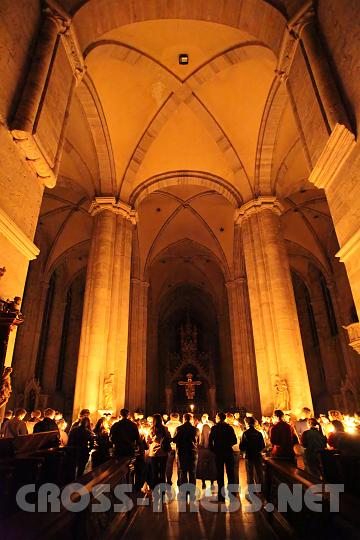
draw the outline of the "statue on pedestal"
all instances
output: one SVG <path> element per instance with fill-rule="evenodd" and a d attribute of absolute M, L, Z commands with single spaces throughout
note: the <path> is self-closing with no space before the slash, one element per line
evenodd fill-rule
<path fill-rule="evenodd" d="M 113 397 L 114 391 L 113 387 L 114 383 L 114 373 L 109 373 L 107 377 L 104 380 L 103 394 L 103 398 L 104 410 L 111 411 L 115 410 L 114 409 L 114 402 Z"/>
<path fill-rule="evenodd" d="M 290 408 L 290 401 L 288 387 L 286 380 L 281 378 L 278 374 L 275 377 L 275 383 L 274 385 L 275 391 L 274 410 L 280 409 L 278 410 L 288 411 Z"/>
<path fill-rule="evenodd" d="M 10 367 L 5 367 L 1 378 L 0 387 L 0 408 L 1 408 L 6 405 L 10 397 L 12 390 L 11 382 L 11 378 L 12 368 Z"/>

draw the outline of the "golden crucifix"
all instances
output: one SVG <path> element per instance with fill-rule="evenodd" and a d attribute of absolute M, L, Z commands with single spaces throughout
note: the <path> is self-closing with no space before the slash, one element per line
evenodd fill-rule
<path fill-rule="evenodd" d="M 186 376 L 187 380 L 185 381 L 180 381 L 179 380 L 178 385 L 183 386 L 185 386 L 185 390 L 186 394 L 188 400 L 192 400 L 194 398 L 195 394 L 195 386 L 199 386 L 203 383 L 200 381 L 193 381 L 192 379 L 193 375 L 189 372 Z"/>

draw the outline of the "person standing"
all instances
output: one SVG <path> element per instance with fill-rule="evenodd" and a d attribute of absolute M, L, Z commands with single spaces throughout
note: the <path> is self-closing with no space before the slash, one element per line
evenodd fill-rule
<path fill-rule="evenodd" d="M 13 418 L 13 411 L 11 410 L 7 410 L 5 413 L 4 417 L 1 427 L 2 430 L 4 428 L 5 424 Z"/>
<path fill-rule="evenodd" d="M 176 452 L 176 446 L 173 441 L 171 444 L 171 451 L 169 452 L 166 469 L 166 480 L 169 485 L 172 485 L 173 466 L 175 458 Z M 177 428 L 182 425 L 180 421 L 178 413 L 170 413 L 170 419 L 165 426 L 168 428 L 171 438 L 173 439 Z"/>
<path fill-rule="evenodd" d="M 15 409 L 14 417 L 6 422 L 2 427 L 1 432 L 2 437 L 9 437 L 14 438 L 20 435 L 27 435 L 28 433 L 27 427 L 24 418 L 27 414 L 26 410 L 22 408 Z"/>
<path fill-rule="evenodd" d="M 165 476 L 168 453 L 170 452 L 171 448 L 170 444 L 171 438 L 170 434 L 167 428 L 163 423 L 162 416 L 159 414 L 154 414 L 153 419 L 153 424 L 148 438 L 149 450 L 149 456 L 151 465 L 152 477 L 151 481 L 152 485 L 150 486 L 152 490 L 159 484 L 165 484 Z"/>
<path fill-rule="evenodd" d="M 184 415 L 184 423 L 176 429 L 175 435 L 173 439 L 176 445 L 178 457 L 179 469 L 179 485 L 187 484 L 191 484 L 194 486 L 193 497 L 195 496 L 196 476 L 196 469 L 198 458 L 198 447 L 200 440 L 200 430 L 192 424 L 192 416 L 189 412 Z"/>
<path fill-rule="evenodd" d="M 97 422 L 94 429 L 94 433 L 95 437 L 94 442 L 94 450 L 92 454 L 92 460 L 93 468 L 104 463 L 110 459 L 110 452 L 111 444 L 109 438 L 109 430 L 106 417 L 102 416 Z"/>
<path fill-rule="evenodd" d="M 221 412 L 216 416 L 218 421 L 211 429 L 209 439 L 209 448 L 214 452 L 215 456 L 217 472 L 218 494 L 218 501 L 225 501 L 224 490 L 224 468 L 225 466 L 228 481 L 228 485 L 234 485 L 235 481 L 234 474 L 234 464 L 233 445 L 237 444 L 237 438 L 235 433 L 233 427 L 225 422 L 226 418 L 225 413 Z"/>
<path fill-rule="evenodd" d="M 278 409 L 274 411 L 274 416 L 277 422 L 271 427 L 270 434 L 270 441 L 273 446 L 271 454 L 272 456 L 290 460 L 295 460 L 295 455 L 293 447 L 299 442 L 294 430 L 291 425 L 284 421 L 284 412 Z"/>
<path fill-rule="evenodd" d="M 209 448 L 209 438 L 211 429 L 214 424 L 209 418 L 208 414 L 203 414 L 201 418 L 201 423 L 197 426 L 200 430 L 200 443 L 198 449 L 198 461 L 196 474 L 197 478 L 202 479 L 202 488 L 206 489 L 206 480 L 211 481 L 211 486 L 213 489 L 213 484 L 217 477 L 216 467 L 214 453 Z"/>
<path fill-rule="evenodd" d="M 29 435 L 30 434 L 32 434 L 34 429 L 34 427 L 37 423 L 41 421 L 42 412 L 39 410 L 34 410 L 31 414 L 30 419 L 26 422 Z"/>
<path fill-rule="evenodd" d="M 111 426 L 110 433 L 110 440 L 115 448 L 114 454 L 116 458 L 125 457 L 131 458 L 135 456 L 135 452 L 140 442 L 140 437 L 137 425 L 129 419 L 129 410 L 124 408 L 120 410 L 120 420 L 116 422 Z"/>
<path fill-rule="evenodd" d="M 233 427 L 237 439 L 237 443 L 233 446 L 234 464 L 234 483 L 239 487 L 239 477 L 240 455 L 240 448 L 239 446 L 242 433 L 242 429 L 237 421 L 235 423 L 235 418 L 232 413 L 228 412 L 226 415 L 226 423 Z"/>
<path fill-rule="evenodd" d="M 70 453 L 72 456 L 76 472 L 75 476 L 77 478 L 83 475 L 86 466 L 89 459 L 90 451 L 92 449 L 94 440 L 94 434 L 91 430 L 91 425 L 89 417 L 83 417 L 79 424 L 70 430 L 68 442 L 68 447 L 70 447 Z"/>
<path fill-rule="evenodd" d="M 308 407 L 304 407 L 301 412 L 301 416 L 300 417 L 295 423 L 295 427 L 296 433 L 299 439 L 300 440 L 301 440 L 303 433 L 309 429 L 308 421 L 311 417 L 311 411 Z"/>
<path fill-rule="evenodd" d="M 320 477 L 321 473 L 320 464 L 320 452 L 326 448 L 327 444 L 327 438 L 323 433 L 319 422 L 314 418 L 310 418 L 308 421 L 308 429 L 303 432 L 301 439 L 301 443 L 305 450 L 305 464 L 306 470 L 316 476 Z"/>
<path fill-rule="evenodd" d="M 246 417 L 245 421 L 247 429 L 244 432 L 241 439 L 240 450 L 245 453 L 245 466 L 247 478 L 247 486 L 257 483 L 262 485 L 263 481 L 262 462 L 261 452 L 265 448 L 265 444 L 263 436 L 261 432 L 255 428 L 255 417 Z M 255 475 L 257 481 L 255 483 Z"/>
<path fill-rule="evenodd" d="M 44 410 L 44 416 L 43 420 L 41 420 L 35 423 L 33 429 L 33 433 L 39 433 L 46 432 L 55 431 L 59 432 L 58 426 L 54 418 L 55 418 L 55 410 L 50 408 L 48 408 Z"/>

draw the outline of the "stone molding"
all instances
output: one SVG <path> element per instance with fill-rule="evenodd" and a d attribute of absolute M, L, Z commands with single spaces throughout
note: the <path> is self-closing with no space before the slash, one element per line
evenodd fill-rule
<path fill-rule="evenodd" d="M 148 282 L 135 277 L 131 277 L 131 280 L 130 280 L 132 284 L 138 284 L 145 288 L 146 288 L 150 287 L 150 283 Z"/>
<path fill-rule="evenodd" d="M 282 82 L 286 83 L 291 69 L 292 64 L 297 48 L 302 31 L 306 25 L 314 21 L 316 16 L 312 0 L 309 0 L 288 23 L 284 32 L 280 51 L 279 53 L 277 66 L 275 72 Z"/>
<path fill-rule="evenodd" d="M 0 233 L 23 255 L 29 260 L 33 260 L 37 257 L 40 252 L 39 248 L 35 245 L 7 214 L 0 208 Z"/>
<path fill-rule="evenodd" d="M 302 32 L 307 25 L 312 23 L 316 21 L 316 12 L 314 6 L 313 0 L 307 0 L 304 4 L 291 20 L 288 22 L 287 26 L 288 32 L 296 39 L 300 39 Z"/>
<path fill-rule="evenodd" d="M 345 263 L 349 257 L 353 256 L 356 254 L 360 247 L 360 228 L 341 248 L 336 254 L 335 256 L 339 258 L 340 262 L 341 262 Z"/>
<path fill-rule="evenodd" d="M 329 188 L 337 176 L 339 171 L 356 145 L 355 136 L 346 126 L 338 123 L 333 130 L 322 152 L 309 177 L 309 181 L 313 183 L 316 187 L 324 189 Z"/>
<path fill-rule="evenodd" d="M 241 284 L 247 283 L 247 279 L 245 276 L 241 276 L 229 281 L 225 282 L 225 287 L 228 289 L 232 289 L 236 287 L 236 285 Z"/>
<path fill-rule="evenodd" d="M 105 210 L 110 211 L 127 219 L 134 225 L 136 224 L 136 217 L 134 209 L 129 205 L 120 200 L 117 201 L 115 197 L 111 196 L 97 197 L 92 201 L 89 209 L 89 213 L 94 216 Z"/>
<path fill-rule="evenodd" d="M 257 198 L 249 201 L 236 210 L 235 215 L 235 224 L 239 223 L 245 218 L 247 218 L 251 215 L 259 212 L 265 210 L 271 210 L 278 215 L 281 215 L 283 211 L 283 207 L 277 198 L 273 196 L 261 196 Z"/>

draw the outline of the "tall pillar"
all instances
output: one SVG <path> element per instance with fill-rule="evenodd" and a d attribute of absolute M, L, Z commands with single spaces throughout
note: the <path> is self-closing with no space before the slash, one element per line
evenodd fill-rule
<path fill-rule="evenodd" d="M 128 372 L 128 392 L 127 403 L 130 410 L 134 410 L 138 408 L 145 409 L 146 403 L 146 369 L 147 347 L 147 304 L 149 283 L 136 278 L 131 278 L 131 311 L 130 334 Z"/>
<path fill-rule="evenodd" d="M 319 283 L 314 283 L 312 289 L 311 300 L 311 304 L 316 325 L 319 342 L 320 351 L 323 362 L 327 389 L 330 395 L 335 399 L 337 394 L 340 394 L 340 388 L 343 374 L 341 371 L 339 364 L 338 351 L 332 335 L 330 331 L 327 313 L 325 304 L 320 285 Z"/>
<path fill-rule="evenodd" d="M 244 264 L 244 258 L 241 240 L 241 230 L 239 225 L 235 225 L 234 234 L 234 279 L 226 283 L 229 305 L 233 362 L 235 391 L 236 407 L 244 407 L 248 410 L 259 414 L 259 399 L 255 357 L 248 292 L 248 288 Z"/>
<path fill-rule="evenodd" d="M 329 128 L 329 132 L 332 132 L 339 123 L 348 127 L 349 123 L 340 95 L 337 88 L 335 82 L 329 62 L 320 38 L 316 15 L 312 2 L 308 2 L 308 6 L 300 18 L 289 24 L 289 29 L 296 37 L 301 39 L 311 73 L 315 83 L 323 112 Z"/>
<path fill-rule="evenodd" d="M 44 357 L 44 365 L 41 384 L 43 393 L 51 395 L 56 391 L 56 383 L 59 361 L 62 335 L 65 309 L 66 307 L 66 295 L 67 291 L 62 288 L 62 284 L 58 280 L 55 286 L 55 290 L 50 317 L 49 331 L 46 346 Z"/>
<path fill-rule="evenodd" d="M 117 410 L 124 406 L 125 396 L 129 317 L 130 273 L 131 262 L 132 228 L 134 221 L 134 215 L 130 207 L 122 203 L 117 203 L 113 197 L 97 197 L 89 209 L 94 218 L 94 222 L 89 260 L 88 264 L 77 375 L 74 404 L 74 415 L 82 408 L 89 408 L 92 413 L 105 409 Z"/>
<path fill-rule="evenodd" d="M 34 126 L 45 87 L 56 42 L 60 29 L 64 21 L 59 18 L 53 11 L 46 7 L 42 12 L 42 20 L 34 53 L 32 57 L 32 62 L 19 105 L 12 126 L 13 130 L 23 132 L 32 132 Z"/>
<path fill-rule="evenodd" d="M 260 197 L 243 205 L 239 211 L 251 311 L 260 399 L 263 414 L 271 414 L 279 396 L 275 389 L 277 377 L 286 382 L 289 395 L 290 407 L 294 412 L 304 406 L 312 406 L 311 394 L 302 345 L 299 325 L 286 248 L 280 225 L 281 206 L 274 197 Z"/>

